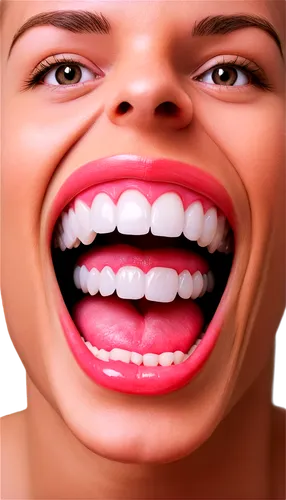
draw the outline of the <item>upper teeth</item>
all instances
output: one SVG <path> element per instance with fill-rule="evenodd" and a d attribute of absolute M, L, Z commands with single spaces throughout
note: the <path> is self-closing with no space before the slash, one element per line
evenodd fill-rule
<path fill-rule="evenodd" d="M 193 203 L 184 211 L 183 203 L 179 195 L 173 192 L 163 194 L 151 205 L 142 193 L 134 189 L 129 189 L 122 193 L 116 205 L 106 193 L 99 193 L 94 197 L 91 207 L 78 198 L 75 203 L 75 211 L 71 207 L 68 212 L 63 212 L 57 227 L 54 245 L 62 250 L 79 246 L 80 242 L 87 245 L 92 243 L 97 234 L 109 233 L 114 231 L 116 226 L 120 234 L 137 235 L 143 235 L 148 233 L 151 228 L 151 234 L 168 237 L 178 237 L 183 233 L 186 238 L 192 241 L 196 241 L 200 247 L 207 247 L 212 254 L 215 250 L 226 251 L 225 243 L 229 227 L 225 217 L 217 214 L 216 207 L 211 207 L 205 214 L 201 202 L 197 201 Z"/>

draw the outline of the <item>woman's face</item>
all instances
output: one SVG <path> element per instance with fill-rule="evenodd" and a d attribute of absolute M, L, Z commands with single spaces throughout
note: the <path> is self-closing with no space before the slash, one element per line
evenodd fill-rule
<path fill-rule="evenodd" d="M 283 44 L 284 28 L 284 1 L 167 1 L 137 2 L 105 1 L 79 2 L 66 0 L 62 2 L 28 1 L 6 2 L 2 20 L 3 38 L 2 57 L 3 77 L 2 100 L 3 117 L 2 186 L 2 293 L 9 332 L 31 379 L 44 396 L 61 415 L 74 434 L 92 451 L 113 459 L 138 462 L 170 461 L 186 455 L 202 444 L 259 373 L 272 354 L 274 336 L 284 308 L 284 160 L 284 88 L 285 66 L 277 41 L 266 28 L 250 26 L 230 31 L 221 29 L 218 34 L 192 33 L 194 26 L 208 16 L 258 15 L 272 24 Z M 227 264 L 232 262 L 230 277 L 217 313 L 193 360 L 188 360 L 187 376 L 170 390 L 164 374 L 180 366 L 139 368 L 133 363 L 131 372 L 119 380 L 127 364 L 87 358 L 91 370 L 101 372 L 101 377 L 93 379 L 80 364 L 67 338 L 75 327 L 69 325 L 54 267 L 68 268 L 67 274 L 61 273 L 61 281 L 70 280 L 69 300 L 75 301 L 76 289 L 72 282 L 74 255 L 86 255 L 90 249 L 84 244 L 72 249 L 54 249 L 51 231 L 65 205 L 92 185 L 116 198 L 117 193 L 132 187 L 156 199 L 155 192 L 181 192 L 185 210 L 187 199 L 200 200 L 205 211 L 216 206 L 220 215 L 228 218 L 234 234 L 234 255 L 216 252 L 211 255 L 207 249 L 185 239 L 194 253 L 201 256 L 200 265 L 190 253 L 192 273 L 213 263 L 216 283 Z M 187 326 L 198 333 L 208 315 L 208 301 L 202 302 L 203 319 L 199 310 L 184 298 L 160 305 L 160 299 L 139 302 L 138 311 L 133 301 L 82 294 L 70 312 L 82 334 L 98 327 L 100 342 L 109 342 L 110 348 L 137 340 L 139 353 L 152 352 L 152 343 L 166 332 L 166 344 L 178 351 Z M 30 27 L 16 40 L 8 57 L 13 38 L 22 25 L 37 14 L 64 10 L 102 13 L 111 27 L 110 33 L 80 32 L 49 24 Z M 93 164 L 91 174 L 76 178 L 57 199 L 58 193 L 66 181 L 85 164 L 104 157 L 128 154 L 153 159 L 161 158 L 180 161 L 183 165 L 145 167 L 137 163 L 106 165 Z M 132 251 L 110 245 L 108 258 L 106 242 L 114 242 L 102 236 L 104 262 L 110 266 L 127 253 L 139 253 L 134 235 Z M 165 208 L 169 230 L 178 199 L 172 194 L 158 209 L 159 220 Z M 59 64 L 31 86 L 28 82 L 44 61 Z M 139 206 L 138 197 L 125 204 L 127 219 Z M 171 259 L 181 260 L 180 250 L 170 237 Z M 123 229 L 116 243 L 130 243 Z M 155 374 L 154 385 L 139 373 Z M 160 263 L 167 239 L 158 251 Z M 93 356 L 82 342 L 85 355 Z M 145 239 L 137 236 L 138 248 Z M 123 337 L 128 324 L 132 332 Z M 71 56 L 78 66 L 69 66 Z M 91 206 L 91 194 L 84 200 Z M 110 327 L 119 323 L 115 334 Z M 83 222 L 86 207 L 81 205 Z"/>

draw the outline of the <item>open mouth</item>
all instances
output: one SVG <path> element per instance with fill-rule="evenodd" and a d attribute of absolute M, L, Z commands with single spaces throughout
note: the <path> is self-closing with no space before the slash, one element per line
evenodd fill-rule
<path fill-rule="evenodd" d="M 216 342 L 207 339 L 209 326 L 216 312 L 227 284 L 234 256 L 234 234 L 226 215 L 210 198 L 184 186 L 165 182 L 127 178 L 90 184 L 81 190 L 65 204 L 53 228 L 52 245 L 52 258 L 56 276 L 65 306 L 63 328 L 72 351 L 83 370 L 97 383 L 120 392 L 147 394 L 160 394 L 176 390 L 187 383 L 207 359 Z"/>

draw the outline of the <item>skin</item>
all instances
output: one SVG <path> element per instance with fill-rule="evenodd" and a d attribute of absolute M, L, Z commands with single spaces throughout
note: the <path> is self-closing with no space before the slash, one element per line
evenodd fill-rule
<path fill-rule="evenodd" d="M 285 206 L 284 89 L 285 65 L 273 40 L 265 33 L 253 28 L 197 41 L 189 40 L 187 33 L 195 21 L 209 14 L 233 14 L 242 12 L 264 16 L 273 24 L 284 44 L 284 2 L 263 1 L 129 2 L 53 2 L 52 9 L 93 9 L 102 12 L 116 28 L 112 36 L 70 34 L 52 27 L 32 29 L 17 43 L 7 63 L 7 55 L 13 36 L 26 19 L 39 12 L 51 10 L 51 1 L 7 1 L 2 20 L 2 103 L 3 121 L 2 162 L 2 296 L 9 332 L 27 371 L 28 409 L 2 419 L 3 498 L 96 498 L 100 499 L 171 498 L 284 498 L 284 455 L 283 412 L 271 405 L 274 342 L 275 334 L 285 306 Z M 238 230 L 235 258 L 228 295 L 224 326 L 213 354 L 196 378 L 182 390 L 165 396 L 151 398 L 119 394 L 97 386 L 82 373 L 67 346 L 58 318 L 53 294 L 56 284 L 49 248 L 45 244 L 48 217 L 55 195 L 67 177 L 81 165 L 93 159 L 122 153 L 171 158 L 195 164 L 218 179 L 231 196 L 238 216 Z M 37 63 L 48 55 L 71 53 L 108 74 L 106 81 L 89 83 L 83 90 L 71 89 L 58 93 L 43 86 L 20 93 L 21 85 Z M 192 80 L 196 68 L 204 68 L 213 57 L 230 54 L 251 60 L 262 68 L 273 89 L 267 93 L 253 86 L 220 90 Z M 165 116 L 152 116 L 154 108 L 164 100 L 172 100 L 184 109 L 189 125 L 170 126 Z M 116 108 L 121 101 L 130 101 L 134 107 L 132 113 L 117 115 Z"/>

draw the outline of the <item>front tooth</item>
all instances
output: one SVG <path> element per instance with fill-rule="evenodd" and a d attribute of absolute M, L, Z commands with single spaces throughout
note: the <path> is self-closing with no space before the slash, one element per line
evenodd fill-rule
<path fill-rule="evenodd" d="M 193 277 L 193 291 L 191 297 L 193 299 L 194 299 L 198 298 L 202 290 L 203 286 L 203 279 L 202 274 L 198 271 L 197 271 L 193 274 L 192 279 Z"/>
<path fill-rule="evenodd" d="M 81 266 L 79 275 L 80 279 L 80 283 L 82 291 L 85 293 L 89 292 L 88 291 L 87 285 L 87 281 L 89 273 L 86 267 L 87 266 Z"/>
<path fill-rule="evenodd" d="M 143 355 L 143 364 L 144 366 L 148 366 L 152 367 L 153 366 L 157 366 L 159 361 L 159 357 L 157 354 L 149 353 L 148 353 Z"/>
<path fill-rule="evenodd" d="M 118 348 L 115 348 L 111 350 L 109 357 L 110 360 L 117 361 L 121 361 L 127 363 L 129 363 L 131 358 L 131 352 L 129 351 Z"/>
<path fill-rule="evenodd" d="M 109 196 L 105 193 L 101 193 L 96 195 L 94 199 L 91 207 L 90 216 L 90 221 L 91 227 L 96 233 L 100 234 L 104 234 L 109 233 L 114 231 L 116 227 L 116 209 L 115 205 Z"/>
<path fill-rule="evenodd" d="M 135 300 L 144 297 L 145 291 L 145 276 L 142 270 L 136 267 L 132 266 L 127 266 L 120 268 L 116 276 L 116 291 L 118 296 L 123 299 L 130 299 Z"/>
<path fill-rule="evenodd" d="M 99 288 L 99 283 L 100 275 L 99 271 L 95 268 L 92 268 L 89 272 L 89 274 L 87 280 L 87 285 L 88 293 L 93 296 L 94 295 L 98 292 Z"/>
<path fill-rule="evenodd" d="M 145 290 L 145 295 L 147 300 L 164 303 L 168 302 L 172 302 L 175 298 L 178 291 L 179 278 L 177 273 L 175 270 L 161 267 L 152 268 L 146 275 Z"/>
<path fill-rule="evenodd" d="M 189 271 L 185 270 L 179 274 L 179 287 L 178 294 L 181 298 L 185 299 L 189 299 L 191 297 L 193 290 L 193 282 L 192 277 Z"/>
<path fill-rule="evenodd" d="M 159 355 L 159 364 L 162 366 L 171 366 L 174 361 L 174 353 L 170 352 L 165 352 Z"/>
<path fill-rule="evenodd" d="M 199 246 L 204 247 L 205 247 L 210 244 L 214 237 L 216 232 L 217 226 L 217 213 L 216 208 L 212 207 L 206 213 L 204 217 L 204 224 L 203 231 L 200 237 L 197 242 Z"/>
<path fill-rule="evenodd" d="M 78 266 L 77 265 L 74 271 L 74 276 L 73 274 L 74 281 L 76 288 L 81 289 L 80 271 L 81 268 Z"/>
<path fill-rule="evenodd" d="M 99 285 L 99 291 L 102 296 L 108 296 L 113 294 L 115 290 L 116 286 L 116 280 L 115 275 L 113 271 L 109 266 L 105 266 L 102 270 L 100 274 Z"/>
<path fill-rule="evenodd" d="M 75 213 L 78 220 L 81 226 L 87 231 L 91 230 L 90 223 L 90 210 L 88 206 L 81 200 L 76 200 L 75 205 Z"/>
<path fill-rule="evenodd" d="M 218 215 L 217 225 L 217 229 L 214 237 L 210 244 L 208 246 L 208 250 L 210 253 L 214 253 L 216 251 L 220 244 L 223 239 L 224 232 L 226 220 L 224 216 L 220 215 L 219 217 Z"/>
<path fill-rule="evenodd" d="M 151 207 L 148 201 L 143 194 L 136 190 L 131 189 L 122 193 L 117 203 L 117 228 L 120 234 L 142 235 L 147 234 L 150 228 L 151 212 Z"/>
<path fill-rule="evenodd" d="M 202 233 L 204 224 L 204 213 L 202 204 L 198 201 L 191 204 L 188 208 L 185 213 L 184 230 L 184 236 L 191 241 L 195 241 L 199 239 Z"/>
<path fill-rule="evenodd" d="M 151 211 L 151 231 L 153 235 L 172 237 L 176 237 L 180 236 L 183 230 L 184 222 L 184 208 L 180 197 L 175 193 L 166 193 L 162 195 L 153 203 Z"/>

